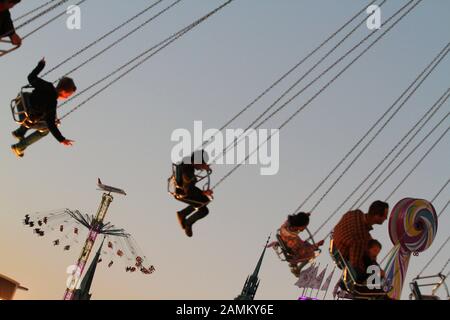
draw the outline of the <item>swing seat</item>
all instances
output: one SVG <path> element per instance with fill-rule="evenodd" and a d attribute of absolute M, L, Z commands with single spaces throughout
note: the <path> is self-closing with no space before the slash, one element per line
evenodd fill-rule
<path fill-rule="evenodd" d="M 277 243 L 277 244 L 278 245 L 274 246 L 274 250 L 281 261 L 286 262 L 292 261 L 293 259 L 293 254 L 289 248 L 286 245 L 281 238 L 280 232 L 279 229 L 276 235 Z"/>
<path fill-rule="evenodd" d="M 441 300 L 440 297 L 435 294 L 437 290 L 441 287 L 443 287 L 447 293 L 447 297 L 450 297 L 449 289 L 446 283 L 447 276 L 440 273 L 439 274 L 430 276 L 419 276 L 413 279 L 410 285 L 411 292 L 410 297 L 409 295 L 410 300 Z M 431 294 L 426 295 L 421 292 L 421 287 L 432 287 Z M 425 282 L 424 280 L 430 280 Z"/>
<path fill-rule="evenodd" d="M 341 289 L 348 293 L 348 298 L 355 300 L 374 300 L 383 299 L 387 298 L 387 293 L 385 292 L 364 292 L 364 288 L 367 291 L 367 286 L 363 284 L 357 282 L 357 274 L 354 268 L 346 261 L 342 255 L 339 250 L 334 247 L 334 241 L 335 240 L 331 239 L 330 244 L 330 254 L 332 259 L 335 263 L 339 269 L 343 270 L 343 274 L 341 278 L 342 286 L 341 284 Z"/>
<path fill-rule="evenodd" d="M 181 165 L 177 164 L 172 164 L 172 173 L 171 177 L 169 177 L 168 181 L 167 190 L 169 194 L 173 196 L 176 200 L 181 201 L 187 199 L 187 195 L 184 192 L 183 186 L 182 169 Z M 195 175 L 197 176 L 197 183 L 206 179 L 206 183 L 203 187 L 204 192 L 205 191 L 210 189 L 210 178 L 211 172 L 208 172 L 206 176 Z M 212 201 L 214 199 L 211 197 L 207 197 Z"/>
<path fill-rule="evenodd" d="M 417 281 L 413 281 L 410 285 L 411 291 L 410 297 L 409 295 L 410 300 L 439 300 L 441 299 L 437 296 L 433 295 L 424 295 L 422 294 L 418 284 Z"/>
<path fill-rule="evenodd" d="M 13 118 L 16 123 L 29 129 L 33 129 L 43 131 L 47 129 L 47 125 L 45 121 L 36 121 L 31 118 L 31 104 L 30 100 L 31 94 L 30 87 L 28 86 L 22 88 L 21 91 L 16 98 L 12 100 L 10 105 Z"/>
<path fill-rule="evenodd" d="M 278 230 L 276 235 L 277 243 L 273 248 L 280 260 L 284 262 L 288 262 L 291 271 L 297 278 L 302 270 L 308 264 L 313 262 L 318 255 L 320 255 L 321 251 L 320 249 L 317 249 L 314 258 L 301 260 L 294 262 L 295 256 L 292 251 L 284 242 L 281 237 L 280 230 Z"/>
<path fill-rule="evenodd" d="M 0 57 L 4 56 L 18 49 L 20 47 L 18 46 L 13 46 L 11 42 L 12 41 L 2 38 L 0 40 Z"/>

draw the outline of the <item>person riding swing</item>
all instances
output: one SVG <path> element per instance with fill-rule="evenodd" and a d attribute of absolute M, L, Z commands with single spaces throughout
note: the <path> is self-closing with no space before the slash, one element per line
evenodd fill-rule
<path fill-rule="evenodd" d="M 62 144 L 66 146 L 72 146 L 74 141 L 66 139 L 61 133 L 57 126 L 59 122 L 57 118 L 57 111 L 58 99 L 66 99 L 73 95 L 77 89 L 74 82 L 71 78 L 65 77 L 61 78 L 55 89 L 53 84 L 38 77 L 38 76 L 44 68 L 46 63 L 44 59 L 42 59 L 28 77 L 28 81 L 33 90 L 29 95 L 27 102 L 22 101 L 18 102 L 18 106 L 23 109 L 28 109 L 25 116 L 23 110 L 19 110 L 19 122 L 21 126 L 16 130 L 12 132 L 13 137 L 20 141 L 16 144 L 12 145 L 11 148 L 15 155 L 22 158 L 26 149 L 50 133 Z M 26 137 L 25 135 L 29 129 L 35 129 L 35 132 Z M 23 105 L 26 102 L 27 106 Z"/>
<path fill-rule="evenodd" d="M 280 246 L 287 250 L 286 254 L 286 260 L 290 265 L 292 273 L 296 276 L 298 276 L 303 266 L 315 258 L 320 248 L 324 244 L 324 240 L 322 240 L 317 243 L 312 244 L 300 238 L 299 234 L 307 229 L 310 222 L 310 213 L 300 212 L 296 214 L 288 216 L 287 220 L 280 228 L 277 235 L 278 241 L 273 242 L 268 245 L 268 248 L 273 248 L 277 253 Z"/>
<path fill-rule="evenodd" d="M 16 5 L 22 1 L 20 0 L 0 0 L 0 40 L 5 37 L 10 38 L 11 44 L 17 47 L 21 46 L 22 40 L 20 36 L 16 33 L 14 25 L 11 17 L 10 10 Z"/>
<path fill-rule="evenodd" d="M 198 221 L 206 217 L 209 213 L 207 206 L 212 201 L 213 191 L 211 190 L 202 190 L 195 185 L 202 180 L 196 175 L 196 171 L 206 172 L 208 178 L 212 171 L 208 163 L 208 155 L 204 150 L 195 152 L 189 157 L 184 158 L 182 162 L 176 165 L 175 176 L 174 178 L 176 182 L 175 198 L 184 203 L 189 204 L 186 208 L 178 212 L 177 213 L 178 221 L 188 237 L 192 237 L 193 235 L 192 226 Z"/>

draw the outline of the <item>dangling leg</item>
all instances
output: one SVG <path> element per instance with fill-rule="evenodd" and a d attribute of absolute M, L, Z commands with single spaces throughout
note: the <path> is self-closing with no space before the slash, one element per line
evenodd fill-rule
<path fill-rule="evenodd" d="M 45 130 L 46 131 L 36 131 L 16 144 L 11 147 L 13 151 L 18 157 L 22 157 L 24 156 L 24 152 L 28 147 L 37 142 L 43 138 L 48 135 L 49 131 Z"/>
<path fill-rule="evenodd" d="M 185 229 L 186 234 L 189 238 L 193 236 L 192 226 L 198 221 L 206 217 L 209 213 L 209 209 L 205 205 L 197 210 L 192 216 L 187 219 L 186 218 Z"/>
<path fill-rule="evenodd" d="M 181 229 L 185 229 L 186 222 L 186 218 L 196 210 L 194 206 L 193 205 L 189 205 L 189 206 L 182 210 L 178 212 L 177 213 L 177 217 L 181 227 L 183 228 Z M 187 201 L 182 201 L 188 203 L 190 203 Z"/>
<path fill-rule="evenodd" d="M 191 206 L 195 207 L 195 211 L 190 218 L 185 219 L 185 232 L 188 237 L 192 237 L 193 234 L 192 229 L 192 225 L 199 220 L 207 216 L 209 212 L 208 208 L 206 207 L 211 200 L 204 194 L 204 192 L 200 189 L 196 187 L 189 190 L 188 197 L 191 202 Z"/>
<path fill-rule="evenodd" d="M 21 126 L 16 130 L 12 132 L 13 137 L 19 140 L 19 142 L 25 138 L 25 136 L 26 132 L 27 134 L 28 128 Z"/>
<path fill-rule="evenodd" d="M 206 196 L 205 196 L 202 190 L 196 187 L 189 190 L 188 194 L 185 199 L 180 200 L 190 205 L 186 208 L 178 213 L 178 218 L 180 222 L 188 237 L 192 237 L 192 225 L 197 221 L 207 216 L 210 211 L 205 207 L 211 200 Z M 188 218 L 190 214 L 194 214 L 192 216 Z"/>

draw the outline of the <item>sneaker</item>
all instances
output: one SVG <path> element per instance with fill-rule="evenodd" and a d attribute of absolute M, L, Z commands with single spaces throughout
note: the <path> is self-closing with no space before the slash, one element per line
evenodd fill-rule
<path fill-rule="evenodd" d="M 14 131 L 10 134 L 12 134 L 12 136 L 20 142 L 21 141 L 24 139 L 24 136 L 20 135 L 15 131 Z"/>
<path fill-rule="evenodd" d="M 15 155 L 19 158 L 23 158 L 24 156 L 24 152 L 20 150 L 17 146 L 13 145 L 12 147 L 11 145 L 11 149 Z"/>
<path fill-rule="evenodd" d="M 186 223 L 184 216 L 179 212 L 177 212 L 177 217 L 180 225 L 182 229 L 185 229 L 185 221 Z"/>
<path fill-rule="evenodd" d="M 186 235 L 190 238 L 193 236 L 192 225 L 193 224 L 187 224 L 185 227 L 185 231 Z"/>

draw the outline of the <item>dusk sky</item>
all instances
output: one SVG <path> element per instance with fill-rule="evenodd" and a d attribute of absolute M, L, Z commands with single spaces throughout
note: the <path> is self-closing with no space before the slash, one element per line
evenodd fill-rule
<path fill-rule="evenodd" d="M 175 212 L 185 207 L 167 194 L 167 179 L 171 173 L 172 132 L 177 129 L 193 130 L 194 121 L 203 121 L 204 129 L 219 128 L 370 1 L 339 0 L 237 0 L 65 119 L 60 128 L 65 137 L 76 141 L 72 149 L 60 145 L 50 136 L 27 150 L 24 159 L 16 159 L 9 148 L 14 141 L 10 134 L 16 126 L 11 117 L 9 105 L 39 60 L 45 56 L 49 68 L 146 7 L 150 1 L 87 0 L 82 6 L 82 30 L 68 30 L 63 17 L 28 38 L 19 50 L 0 59 L 0 127 L 4 131 L 0 138 L 0 273 L 15 279 L 31 290 L 16 294 L 17 299 L 61 299 L 65 290 L 66 268 L 76 262 L 82 245 L 68 252 L 52 246 L 53 236 L 39 239 L 21 224 L 25 214 L 68 208 L 94 214 L 102 197 L 95 184 L 99 176 L 105 183 L 125 189 L 128 196 L 115 196 L 106 220 L 132 234 L 157 271 L 152 275 L 126 274 L 120 264 L 108 269 L 105 264 L 98 267 L 92 290 L 94 299 L 232 299 L 239 294 L 247 276 L 253 272 L 268 235 L 275 232 L 292 212 L 449 41 L 450 19 L 450 2 L 446 0 L 425 0 L 285 128 L 280 133 L 280 171 L 275 176 L 261 176 L 258 165 L 244 165 L 215 190 L 215 200 L 210 206 L 210 215 L 194 226 L 194 238 L 188 239 L 178 225 Z M 446 57 L 412 98 L 312 214 L 310 229 L 314 232 L 322 223 L 423 114 L 449 88 L 450 58 Z M 71 75 L 81 90 L 153 45 L 220 5 L 224 0 L 183 0 L 179 4 L 110 51 Z M 431 199 L 450 178 L 450 133 L 440 143 L 389 201 L 391 208 L 400 200 L 406 197 Z M 267 252 L 260 274 L 261 282 L 256 299 L 295 300 L 302 294 L 286 263 L 281 262 L 272 250 Z M 234 123 L 231 128 L 245 128 L 327 51 L 321 51 Z M 443 124 L 405 164 L 360 209 L 366 212 L 371 201 L 385 199 L 450 123 L 448 117 Z M 402 298 L 408 299 L 408 284 L 447 238 L 450 216 L 447 211 L 440 219 L 437 237 L 429 250 L 411 259 Z M 339 71 L 342 66 L 307 90 L 262 128 L 276 129 Z M 344 45 L 298 87 L 302 87 L 370 32 L 365 24 Z M 128 27 L 49 75 L 47 80 L 56 80 L 67 71 L 126 32 Z M 392 248 L 387 223 L 374 229 L 372 236 L 383 243 L 382 257 Z M 405 154 L 450 110 L 448 100 L 409 147 Z M 324 237 L 354 201 L 355 197 L 317 234 L 316 241 Z M 448 245 L 425 273 L 437 273 L 449 257 Z M 388 1 L 382 8 L 383 20 L 400 8 L 407 0 Z M 24 1 L 11 11 L 14 17 L 46 1 Z M 433 204 L 439 213 L 450 198 L 450 185 Z M 233 167 L 223 165 L 213 167 L 213 185 Z M 303 208 L 309 210 L 338 175 L 334 176 Z M 318 263 L 333 269 L 326 242 Z M 170 3 L 166 0 L 133 23 L 133 27 Z M 59 110 L 61 116 L 89 94 Z M 31 26 L 18 31 L 25 35 Z M 331 286 L 339 279 L 336 273 Z"/>

